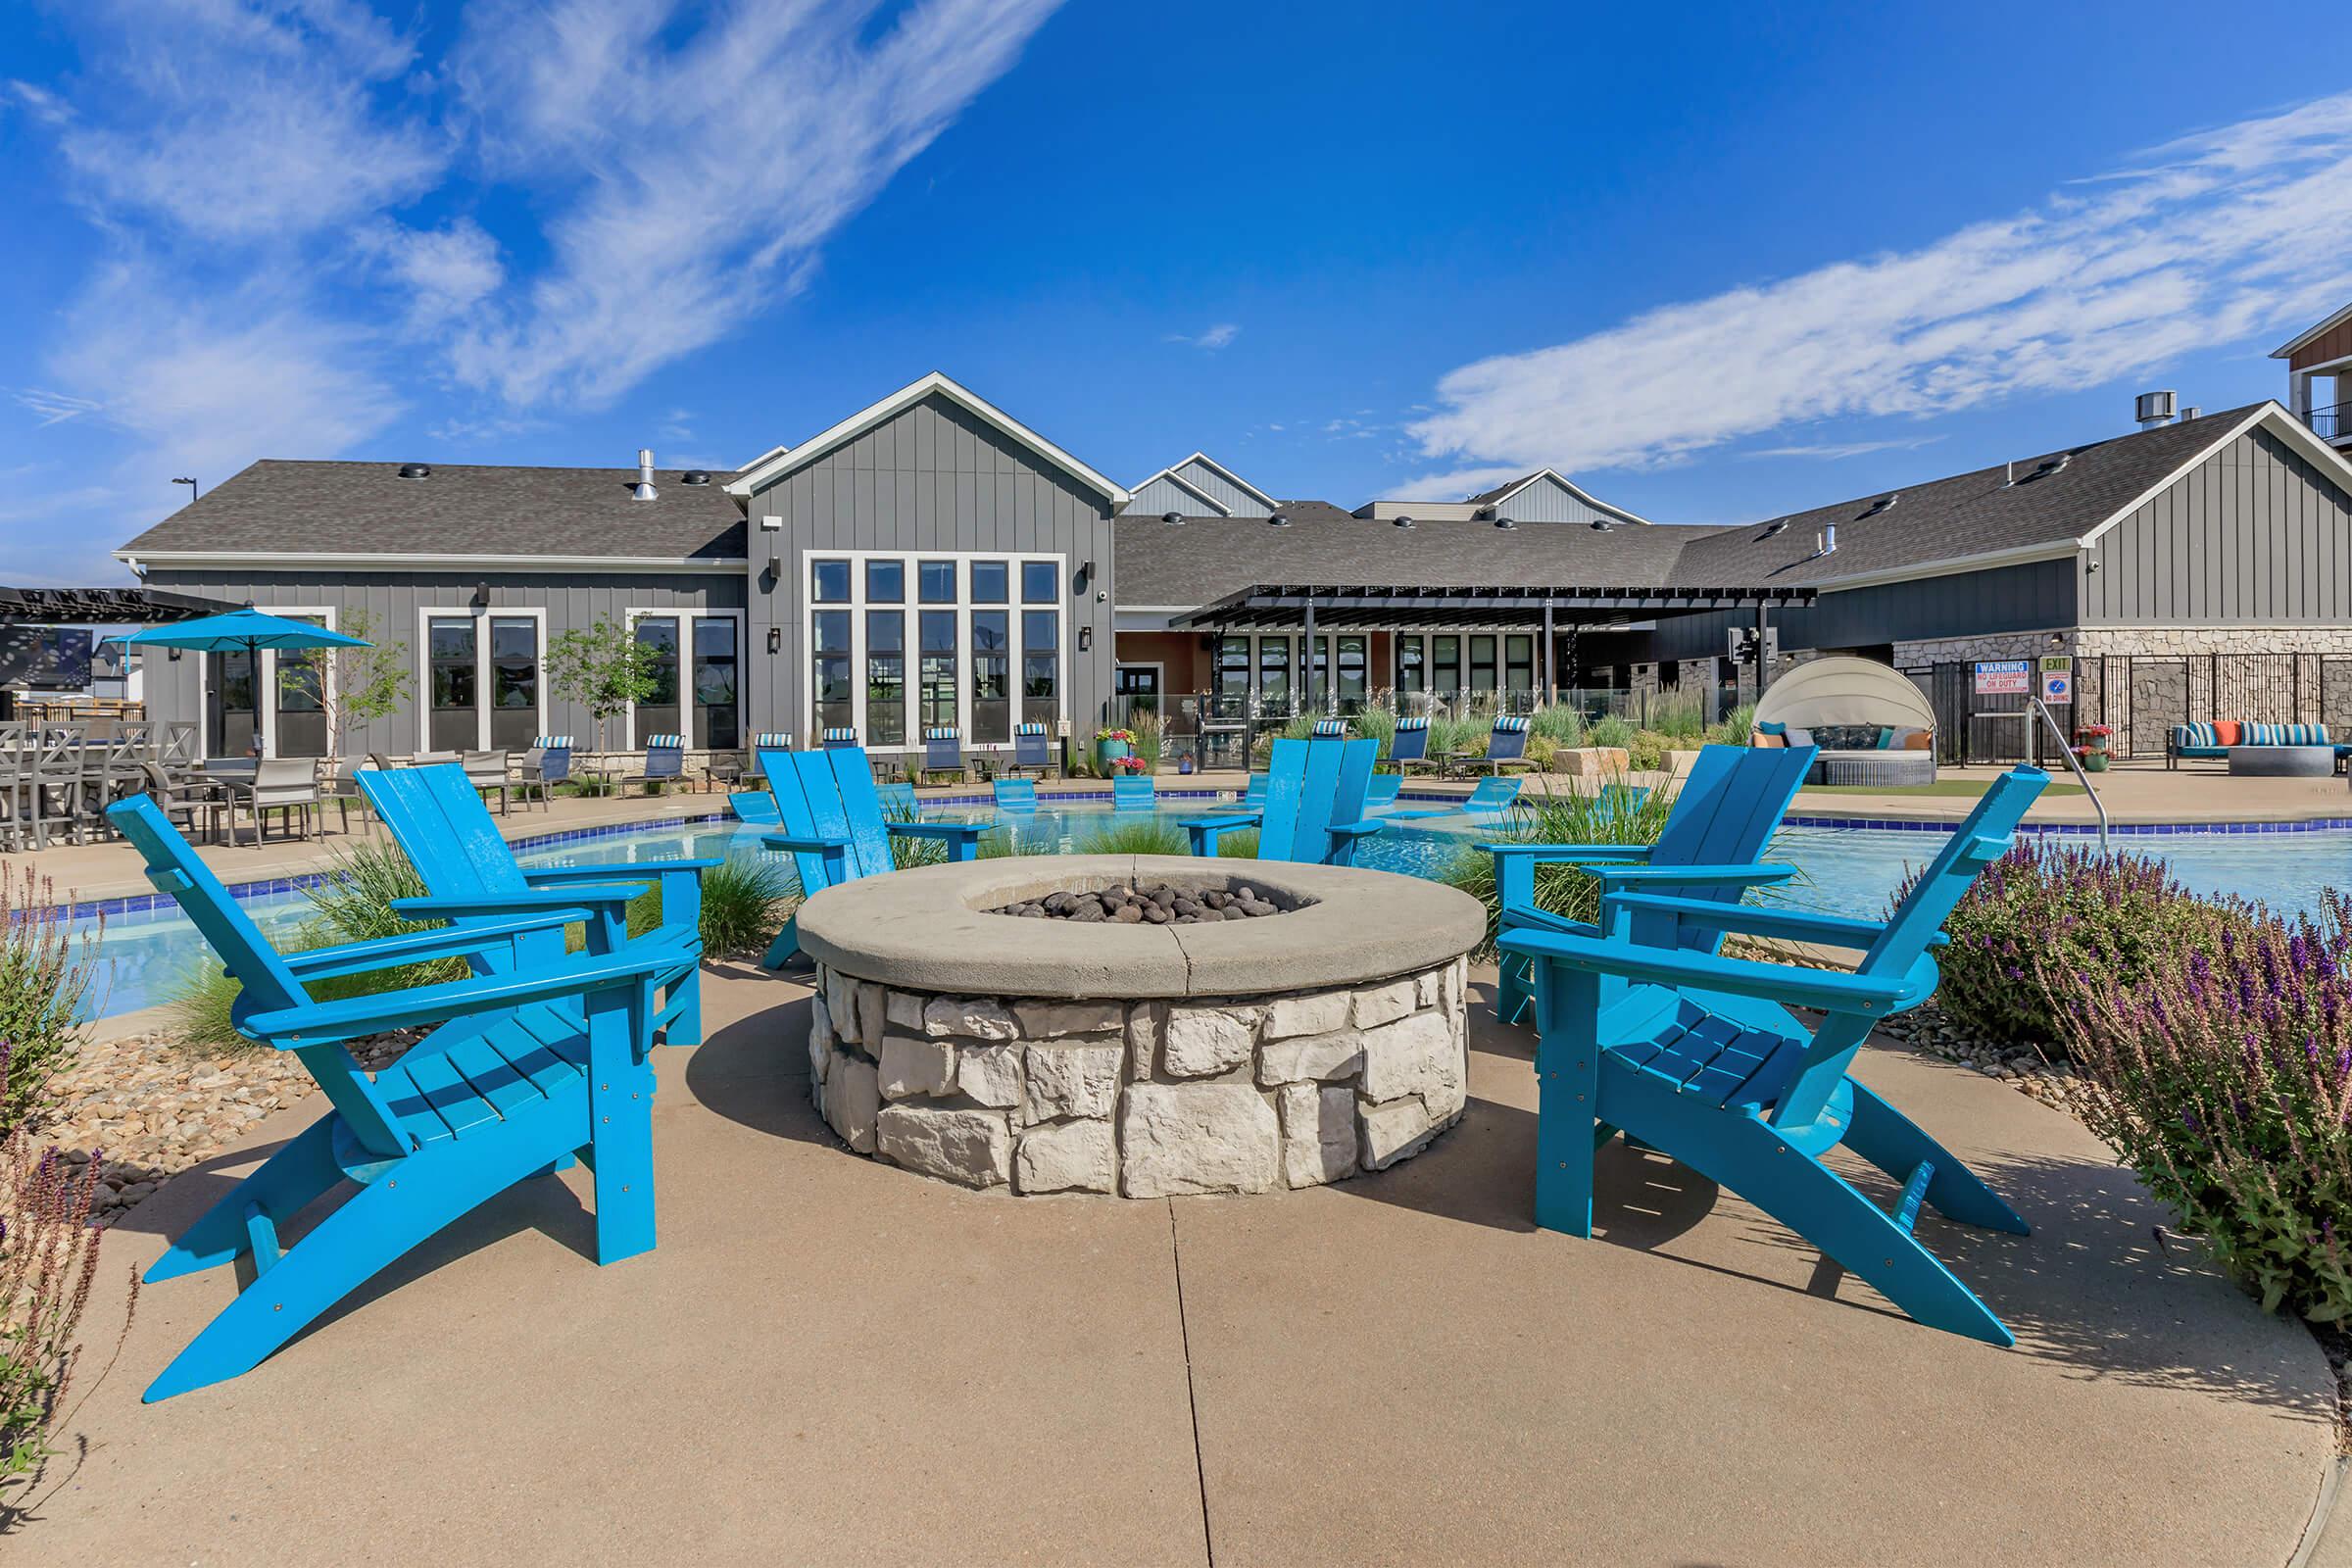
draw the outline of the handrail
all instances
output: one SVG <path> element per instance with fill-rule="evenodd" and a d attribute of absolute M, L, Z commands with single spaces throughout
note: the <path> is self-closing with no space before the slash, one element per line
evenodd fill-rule
<path fill-rule="evenodd" d="M 2108 813 L 2080 760 L 2058 725 L 2046 703 L 2036 694 L 2030 694 L 2034 709 L 2039 713 L 2058 744 L 2060 753 L 2093 804 L 2099 822 L 2099 845 L 2103 854 L 2109 850 L 2109 824 Z"/>

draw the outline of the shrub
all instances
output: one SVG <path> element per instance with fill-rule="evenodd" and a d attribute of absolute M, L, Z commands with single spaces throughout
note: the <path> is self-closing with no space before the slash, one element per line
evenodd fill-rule
<path fill-rule="evenodd" d="M 1128 721 L 1127 726 L 1133 736 L 1132 751 L 1145 762 L 1145 772 L 1156 772 L 1161 760 L 1164 740 L 1164 721 L 1155 710 L 1138 710 Z"/>
<path fill-rule="evenodd" d="M 1396 715 L 1386 708 L 1368 706 L 1350 717 L 1354 733 L 1362 737 L 1375 740 L 1379 745 L 1378 758 L 1385 759 L 1393 755 L 1396 721 Z"/>
<path fill-rule="evenodd" d="M 2044 985 L 2066 996 L 2066 1037 L 2090 1085 L 2084 1118 L 2177 1214 L 2183 1230 L 2207 1239 L 2220 1262 L 2274 1310 L 2283 1304 L 2311 1320 L 2342 1327 L 2352 1322 L 2352 1265 L 2336 1224 L 2352 1212 L 2352 906 L 2329 890 L 2319 915 L 2288 919 L 2230 907 L 2210 949 L 2191 941 L 2157 944 L 2131 974 L 2044 954 L 2037 969 Z"/>
<path fill-rule="evenodd" d="M 1633 847 L 1654 845 L 1673 808 L 1665 792 L 1652 790 L 1631 804 L 1613 790 L 1599 795 L 1569 793 L 1521 798 L 1508 811 L 1505 822 L 1489 836 L 1491 842 L 1544 844 L 1622 844 Z M 1591 922 L 1598 916 L 1598 891 L 1593 878 L 1557 863 L 1535 867 L 1534 894 L 1537 906 L 1572 919 Z M 1494 858 L 1483 849 L 1464 848 L 1447 866 L 1444 880 L 1481 900 L 1487 910 L 1487 932 L 1478 954 L 1492 957 L 1498 927 L 1499 898 Z"/>
<path fill-rule="evenodd" d="M 40 1102 L 50 1076 L 70 1059 L 79 1045 L 78 1015 L 93 984 L 98 928 L 75 932 L 72 906 L 56 906 L 54 882 L 26 867 L 20 876 L 0 878 L 0 1042 L 7 1042 L 13 1055 L 4 1084 L 0 1084 L 0 1136 L 19 1126 Z"/>
<path fill-rule="evenodd" d="M 1538 708 L 1531 716 L 1531 756 L 1534 750 L 1534 737 L 1541 737 L 1550 742 L 1554 749 L 1579 747 L 1584 744 L 1585 723 L 1581 711 L 1571 707 L 1555 705 Z"/>
<path fill-rule="evenodd" d="M 1184 856 L 1189 853 L 1189 836 L 1178 823 L 1158 818 L 1140 818 L 1094 829 L 1077 847 L 1077 853 L 1088 854 Z"/>
<path fill-rule="evenodd" d="M 1721 720 L 1707 730 L 1704 738 L 1708 743 L 1740 746 L 1748 746 L 1752 739 L 1755 705 L 1751 703 L 1737 707 Z"/>
<path fill-rule="evenodd" d="M 700 936 L 706 953 L 714 956 L 755 956 L 764 954 L 798 903 L 796 878 L 781 864 L 768 858 L 729 858 L 701 875 Z M 657 921 L 659 891 L 655 891 Z"/>
<path fill-rule="evenodd" d="M 0 1490 L 33 1478 L 53 1451 L 47 1440 L 82 1350 L 76 1336 L 100 1263 L 103 1232 L 90 1222 L 90 1209 L 99 1187 L 104 1162 L 95 1156 L 75 1171 L 54 1148 L 34 1154 L 28 1128 L 17 1124 L 0 1141 Z M 16 1088 L 8 1046 L 0 1044 L 0 1102 L 10 1102 Z M 134 1266 L 130 1282 L 130 1306 L 135 1308 L 139 1277 Z"/>
<path fill-rule="evenodd" d="M 1218 842 L 1218 858 L 1256 858 L 1260 840 L 1259 829 L 1246 828 L 1220 835 Z"/>
<path fill-rule="evenodd" d="M 1680 744 L 1680 738 L 1652 729 L 1640 729 L 1633 733 L 1627 745 L 1629 756 L 1628 765 L 1633 770 L 1652 771 L 1665 770 L 1669 752 Z"/>
<path fill-rule="evenodd" d="M 2211 951 L 2225 931 L 2243 928 L 2253 916 L 2247 906 L 2196 899 L 2160 862 L 2136 856 L 2063 845 L 2041 835 L 2028 835 L 1974 882 L 1944 924 L 1950 943 L 1936 953 L 1942 976 L 1936 1001 L 1953 1022 L 1979 1041 L 2061 1052 L 2066 1035 L 2060 1015 L 2072 991 L 2053 995 L 2044 974 L 2099 973 L 2131 986 L 2144 985 L 2158 959 L 2181 950 Z"/>
<path fill-rule="evenodd" d="M 1631 749 L 1636 733 L 1634 723 L 1620 715 L 1610 714 L 1595 720 L 1588 727 L 1586 745 L 1597 748 Z"/>

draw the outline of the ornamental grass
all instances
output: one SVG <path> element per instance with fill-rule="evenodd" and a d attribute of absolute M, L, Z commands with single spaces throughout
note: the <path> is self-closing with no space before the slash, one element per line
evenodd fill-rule
<path fill-rule="evenodd" d="M 2341 1328 L 2352 1322 L 2352 1269 L 2341 1229 L 2352 1216 L 2352 906 L 2329 890 L 2319 913 L 2291 919 L 2239 907 L 2214 930 L 2212 945 L 2175 941 L 2154 945 L 2130 970 L 2076 963 L 2060 951 L 2045 953 L 2034 966 L 2044 990 L 2067 1000 L 2061 1015 L 2068 1043 L 2090 1087 L 2084 1119 L 2178 1216 L 2182 1230 L 2205 1239 L 2222 1264 L 2273 1310 L 2284 1306 L 2313 1321 Z"/>

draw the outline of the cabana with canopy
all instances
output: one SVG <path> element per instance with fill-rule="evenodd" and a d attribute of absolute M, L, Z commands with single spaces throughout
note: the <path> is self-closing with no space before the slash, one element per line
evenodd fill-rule
<path fill-rule="evenodd" d="M 1934 710 L 1926 694 L 1908 677 L 1886 664 L 1862 658 L 1830 656 L 1795 664 L 1767 688 L 1756 706 L 1752 743 L 1759 746 L 1815 745 L 1819 751 L 1810 783 L 1895 786 L 1932 783 L 1936 777 Z"/>

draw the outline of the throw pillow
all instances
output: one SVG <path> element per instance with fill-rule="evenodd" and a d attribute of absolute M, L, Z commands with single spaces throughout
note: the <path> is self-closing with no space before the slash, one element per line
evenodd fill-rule
<path fill-rule="evenodd" d="M 1815 744 L 1812 732 L 1808 729 L 1795 726 L 1787 726 L 1784 731 L 1786 744 L 1790 747 L 1811 746 Z"/>
<path fill-rule="evenodd" d="M 1895 730 L 1891 727 L 1881 726 L 1876 742 L 1876 750 L 1889 750 L 1893 748 L 1895 741 Z"/>
<path fill-rule="evenodd" d="M 2216 720 L 2212 726 L 2216 736 L 2215 744 L 2225 747 L 2238 746 L 2245 743 L 2241 738 L 2241 722 L 2236 720 Z"/>
<path fill-rule="evenodd" d="M 1758 733 L 1768 736 L 1783 736 L 1786 726 L 1782 721 L 1756 721 L 1754 727 Z"/>

